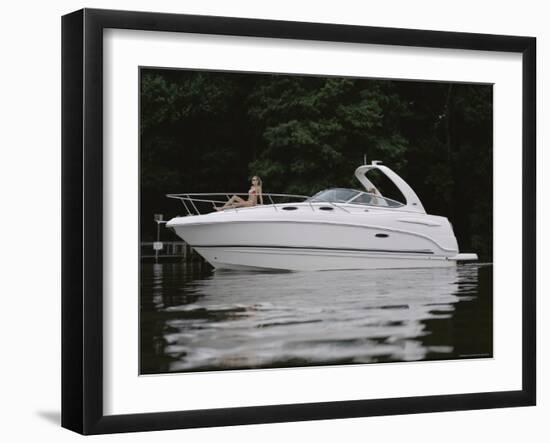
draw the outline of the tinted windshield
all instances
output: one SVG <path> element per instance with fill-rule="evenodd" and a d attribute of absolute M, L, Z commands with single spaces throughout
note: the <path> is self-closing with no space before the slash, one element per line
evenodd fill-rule
<path fill-rule="evenodd" d="M 400 202 L 380 196 L 368 193 L 362 193 L 349 203 L 357 204 L 361 204 L 374 206 L 395 207 L 399 207 L 404 205 Z"/>
<path fill-rule="evenodd" d="M 342 203 L 346 202 L 359 195 L 361 192 L 351 189 L 335 188 L 337 189 L 332 189 L 321 191 L 313 196 L 307 201 L 318 202 L 329 202 Z"/>
<path fill-rule="evenodd" d="M 306 201 L 315 202 L 340 203 L 346 203 L 384 207 L 400 207 L 404 205 L 400 202 L 386 198 L 382 196 L 350 189 L 338 188 L 321 191 Z"/>

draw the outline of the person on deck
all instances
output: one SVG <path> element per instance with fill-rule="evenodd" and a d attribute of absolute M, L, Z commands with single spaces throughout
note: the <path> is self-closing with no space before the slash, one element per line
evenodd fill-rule
<path fill-rule="evenodd" d="M 259 176 L 253 176 L 251 182 L 251 187 L 248 193 L 248 201 L 236 195 L 232 196 L 223 206 L 219 207 L 213 206 L 218 211 L 230 208 L 247 207 L 256 206 L 259 202 L 259 204 L 263 204 L 262 186 L 262 182 Z"/>

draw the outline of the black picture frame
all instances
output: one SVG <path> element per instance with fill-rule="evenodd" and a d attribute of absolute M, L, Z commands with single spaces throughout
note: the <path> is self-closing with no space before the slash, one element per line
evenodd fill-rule
<path fill-rule="evenodd" d="M 62 415 L 62 426 L 83 434 L 95 434 L 343 418 L 524 406 L 536 404 L 536 91 L 536 38 L 525 37 L 401 29 L 191 15 L 83 9 L 64 16 L 62 20 Z M 522 220 L 522 390 L 478 393 L 277 405 L 122 415 L 105 415 L 103 411 L 103 297 L 103 214 L 102 207 L 103 183 L 103 111 L 103 31 L 107 28 L 309 40 L 434 48 L 447 48 L 518 53 L 522 55 L 522 191 L 523 195 Z"/>

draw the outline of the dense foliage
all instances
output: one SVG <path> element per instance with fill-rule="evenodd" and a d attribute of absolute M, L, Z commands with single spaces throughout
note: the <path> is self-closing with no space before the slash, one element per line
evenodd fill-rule
<path fill-rule="evenodd" d="M 305 194 L 310 195 L 326 187 L 342 186 L 358 188 L 352 173 L 363 161 L 364 153 L 371 160 L 381 160 L 404 178 L 415 190 L 429 213 L 447 216 L 453 224 L 461 250 L 477 252 L 486 260 L 492 259 L 492 86 L 456 83 L 378 80 L 350 78 L 193 71 L 141 69 L 141 234 L 143 240 L 154 238 L 153 212 L 162 212 L 168 217 L 183 213 L 179 202 L 165 198 L 166 193 L 193 192 L 247 192 L 251 175 L 259 175 L 264 181 L 264 192 Z"/>

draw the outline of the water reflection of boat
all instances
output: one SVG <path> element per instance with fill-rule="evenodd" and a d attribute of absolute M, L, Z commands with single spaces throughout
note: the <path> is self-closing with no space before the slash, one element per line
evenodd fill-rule
<path fill-rule="evenodd" d="M 478 259 L 476 254 L 460 254 L 452 227 L 447 218 L 428 214 L 414 191 L 397 173 L 377 162 L 357 168 L 355 175 L 366 191 L 338 188 L 325 190 L 311 197 L 276 194 L 264 194 L 264 199 L 272 203 L 203 214 L 198 210 L 197 204 L 207 202 L 220 202 L 210 197 L 229 194 L 173 194 L 168 197 L 180 199 L 188 212 L 188 216 L 172 218 L 166 225 L 188 243 L 215 268 L 242 269 L 316 270 L 439 267 L 454 266 L 457 261 Z M 402 196 L 401 202 L 382 196 L 366 175 L 376 170 L 392 182 Z M 275 203 L 274 198 L 294 199 L 294 203 Z"/>
<path fill-rule="evenodd" d="M 468 321 L 467 307 L 458 314 L 459 305 L 473 303 L 478 298 L 479 282 L 477 264 L 445 268 L 403 269 L 397 279 L 394 270 L 341 271 L 328 273 L 244 273 L 222 272 L 208 273 L 184 284 L 184 292 L 189 291 L 188 297 L 181 297 L 183 275 L 176 272 L 178 265 L 172 263 L 163 280 L 154 282 L 165 295 L 163 303 L 155 306 L 159 313 L 154 319 L 165 319 L 158 331 L 167 346 L 154 348 L 162 351 L 162 362 L 171 361 L 169 371 L 183 371 L 304 366 L 347 363 L 356 364 L 379 362 L 458 358 L 463 354 L 480 351 L 477 323 Z"/>

